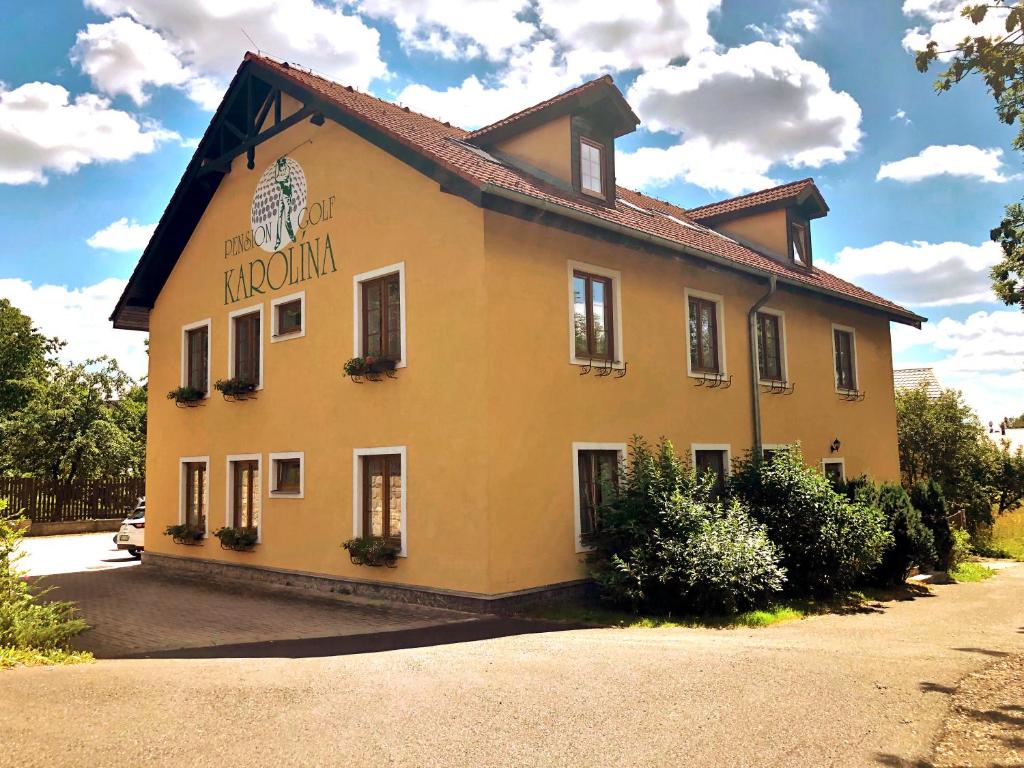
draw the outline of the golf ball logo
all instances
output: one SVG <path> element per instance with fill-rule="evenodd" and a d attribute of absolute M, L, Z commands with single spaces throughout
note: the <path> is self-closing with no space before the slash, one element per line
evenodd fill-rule
<path fill-rule="evenodd" d="M 303 170 L 297 161 L 288 157 L 281 157 L 274 161 L 263 173 L 256 187 L 251 207 L 251 222 L 254 239 L 263 250 L 272 253 L 297 240 L 300 213 L 307 207 L 307 184 Z"/>

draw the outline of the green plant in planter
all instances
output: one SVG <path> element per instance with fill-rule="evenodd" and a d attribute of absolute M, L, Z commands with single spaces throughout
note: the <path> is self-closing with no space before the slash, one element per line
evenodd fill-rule
<path fill-rule="evenodd" d="M 234 398 L 244 397 L 251 394 L 255 391 L 256 387 L 255 383 L 236 378 L 216 380 L 214 387 L 223 394 L 225 398 L 233 397 Z"/>
<path fill-rule="evenodd" d="M 238 551 L 247 551 L 252 549 L 258 542 L 258 532 L 256 528 L 242 528 L 222 527 L 213 533 L 220 540 L 221 548 Z"/>
<path fill-rule="evenodd" d="M 362 374 L 365 372 L 367 365 L 365 359 L 361 357 L 357 357 L 347 360 L 343 367 L 343 372 L 344 376 L 357 376 Z"/>
<path fill-rule="evenodd" d="M 390 358 L 369 356 L 365 357 L 358 357 L 347 360 L 343 367 L 344 376 L 360 376 L 368 374 L 381 373 L 390 373 L 395 370 L 397 364 L 395 360 Z"/>
<path fill-rule="evenodd" d="M 397 559 L 400 553 L 400 548 L 380 538 L 368 536 L 349 539 L 343 543 L 342 547 L 349 552 L 350 559 L 353 564 L 374 567 L 385 566 L 393 568 L 397 566 Z"/>
<path fill-rule="evenodd" d="M 170 391 L 167 395 L 167 398 L 173 400 L 178 404 L 186 405 L 200 402 L 207 395 L 204 391 L 188 386 L 183 386 Z"/>
<path fill-rule="evenodd" d="M 205 534 L 204 529 L 186 524 L 168 525 L 165 530 L 165 535 L 170 536 L 175 543 L 182 544 L 195 544 L 202 540 Z"/>

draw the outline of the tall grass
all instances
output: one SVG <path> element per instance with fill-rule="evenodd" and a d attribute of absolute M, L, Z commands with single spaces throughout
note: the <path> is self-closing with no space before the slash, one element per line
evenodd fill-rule
<path fill-rule="evenodd" d="M 1004 550 L 1009 556 L 1020 561 L 1024 561 L 1024 505 L 1014 510 L 998 516 L 992 529 L 992 543 L 996 548 Z"/>

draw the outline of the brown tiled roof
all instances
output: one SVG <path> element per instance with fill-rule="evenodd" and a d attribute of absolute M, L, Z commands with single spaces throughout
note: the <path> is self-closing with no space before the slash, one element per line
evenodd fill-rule
<path fill-rule="evenodd" d="M 941 391 L 941 386 L 931 367 L 920 367 L 917 368 L 894 369 L 893 374 L 895 390 L 915 389 L 919 386 L 924 385 L 929 396 L 933 398 L 939 395 Z"/>
<path fill-rule="evenodd" d="M 617 96 L 622 105 L 631 117 L 634 126 L 639 123 L 639 120 L 617 90 L 610 75 L 604 75 L 551 98 L 508 116 L 491 124 L 470 132 L 464 137 L 468 140 L 475 141 L 494 133 L 500 129 L 522 121 L 527 118 L 537 114 L 551 109 L 592 91 L 596 91 L 604 87 Z"/>
<path fill-rule="evenodd" d="M 700 225 L 685 209 L 630 190 L 618 188 L 618 200 L 614 209 L 547 183 L 526 171 L 501 162 L 465 141 L 470 134 L 459 128 L 260 55 L 248 53 L 242 67 L 253 64 L 319 98 L 327 115 L 351 127 L 366 126 L 390 144 L 409 150 L 410 164 L 426 172 L 424 162 L 447 172 L 480 195 L 506 196 L 534 207 L 552 209 L 560 216 L 578 219 L 638 240 L 644 240 L 765 277 L 773 274 L 783 283 L 873 306 L 900 321 L 917 325 L 924 319 L 894 303 L 816 268 L 793 268 Z M 148 247 L 120 302 L 114 316 L 130 305 L 138 305 L 142 291 L 133 286 L 150 254 Z M 147 289 L 150 302 L 153 288 Z M 645 210 L 631 208 L 626 202 Z"/>
<path fill-rule="evenodd" d="M 813 179 L 808 178 L 767 189 L 754 192 L 698 207 L 688 209 L 688 213 L 695 221 L 707 221 L 750 209 L 757 208 L 798 199 L 808 190 L 815 187 Z"/>

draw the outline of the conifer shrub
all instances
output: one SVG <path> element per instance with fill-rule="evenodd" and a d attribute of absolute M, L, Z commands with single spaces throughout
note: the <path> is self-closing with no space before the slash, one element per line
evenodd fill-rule
<path fill-rule="evenodd" d="M 850 500 L 845 493 L 837 492 L 819 470 L 805 465 L 799 447 L 793 446 L 774 452 L 770 461 L 750 453 L 734 462 L 729 485 L 731 495 L 747 508 L 754 519 L 761 523 L 779 551 L 792 593 L 829 597 L 846 591 L 878 565 L 892 541 L 881 511 L 872 505 Z"/>
<path fill-rule="evenodd" d="M 936 567 L 946 571 L 950 566 L 950 557 L 953 546 L 953 534 L 949 521 L 949 514 L 945 498 L 940 485 L 934 480 L 917 482 L 909 491 L 912 505 L 920 512 L 922 521 L 932 533 L 934 542 Z"/>
<path fill-rule="evenodd" d="M 912 505 L 910 497 L 900 484 L 884 483 L 878 489 L 877 507 L 883 514 L 892 542 L 875 571 L 875 580 L 884 585 L 903 584 L 914 566 L 928 566 L 933 564 L 936 558 L 933 532 L 922 522 L 922 514 Z"/>
<path fill-rule="evenodd" d="M 620 470 L 617 489 L 607 481 L 602 494 L 608 501 L 598 509 L 596 532 L 587 540 L 594 548 L 588 560 L 602 599 L 613 604 L 642 612 L 715 614 L 736 612 L 765 604 L 783 588 L 786 576 L 764 526 L 752 519 L 743 504 L 735 500 L 721 502 L 713 499 L 713 478 L 698 479 L 690 466 L 679 460 L 670 441 L 662 440 L 653 452 L 643 440 L 634 436 L 628 461 Z"/>

